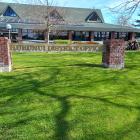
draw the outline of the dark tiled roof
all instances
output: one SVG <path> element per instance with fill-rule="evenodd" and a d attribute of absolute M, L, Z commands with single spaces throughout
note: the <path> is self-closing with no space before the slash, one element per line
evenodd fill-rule
<path fill-rule="evenodd" d="M 140 30 L 139 29 L 126 26 L 122 26 L 110 24 L 104 23 L 95 23 L 91 24 L 87 23 L 88 24 L 74 25 L 70 24 L 64 25 L 55 25 L 53 30 L 53 27 L 52 26 L 52 30 L 74 31 L 88 31 L 103 32 L 109 32 L 113 31 L 120 32 L 140 32 Z M 45 30 L 46 28 L 45 24 L 37 23 L 39 24 L 30 23 L 26 24 L 28 23 L 13 23 L 12 26 L 14 28 L 30 29 L 39 30 Z M 5 27 L 5 23 L 1 23 L 1 27 Z"/>
<path fill-rule="evenodd" d="M 47 9 L 47 7 L 46 6 L 38 5 L 31 5 L 23 4 L 7 3 L 1 3 L 0 1 L 0 14 L 2 14 L 5 9 L 9 6 L 15 11 L 22 20 L 34 20 L 43 21 L 45 16 L 46 16 L 45 13 Z M 70 22 L 75 23 L 84 23 L 86 19 L 91 13 L 95 11 L 98 15 L 102 21 L 103 23 L 104 21 L 103 17 L 101 11 L 102 10 L 96 9 L 79 8 L 62 7 L 52 7 L 52 9 L 56 9 L 58 11 L 65 21 L 65 22 L 70 23 Z M 50 7 L 49 9 L 51 9 Z"/>
<path fill-rule="evenodd" d="M 139 29 L 127 26 L 123 26 L 111 24 L 105 23 L 84 23 L 86 24 L 76 25 L 64 25 L 66 26 L 62 25 L 64 26 L 60 25 L 59 24 L 58 29 L 65 30 L 81 31 L 89 31 L 104 32 L 109 32 L 113 31 L 120 32 L 140 32 L 140 31 Z"/>

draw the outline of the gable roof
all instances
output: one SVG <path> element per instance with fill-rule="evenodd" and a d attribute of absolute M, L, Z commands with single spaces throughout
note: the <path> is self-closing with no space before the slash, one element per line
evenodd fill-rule
<path fill-rule="evenodd" d="M 16 17 L 18 16 L 16 12 L 9 6 L 7 6 L 7 7 L 3 12 L 3 16 L 7 16 Z M 9 12 L 10 12 L 10 13 L 9 14 Z"/>
<path fill-rule="evenodd" d="M 10 6 L 18 15 L 22 20 L 37 20 L 42 21 L 44 20 L 45 12 L 47 9 L 47 7 L 42 5 L 29 5 L 25 4 L 9 3 L 4 3 L 0 2 L 0 15 L 2 15 L 3 10 L 8 6 Z M 102 21 L 103 23 L 104 21 L 103 17 L 101 11 L 102 10 L 96 9 L 80 8 L 61 7 L 52 7 L 53 10 L 55 8 L 65 21 L 65 22 L 70 23 L 82 23 L 86 22 L 86 18 L 93 12 L 95 11 Z M 50 7 L 49 9 L 51 9 Z"/>
<path fill-rule="evenodd" d="M 101 23 L 102 23 L 102 21 L 96 12 L 95 11 L 91 13 L 86 19 L 86 21 L 91 22 L 96 22 L 94 21 Z"/>

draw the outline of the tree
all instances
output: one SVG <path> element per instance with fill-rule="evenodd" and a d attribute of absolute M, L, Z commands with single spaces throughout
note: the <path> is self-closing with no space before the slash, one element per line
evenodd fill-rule
<path fill-rule="evenodd" d="M 56 1 L 54 0 L 30 0 L 30 2 L 28 3 L 35 5 L 40 5 L 44 6 L 43 9 L 43 15 L 40 15 L 43 17 L 43 21 L 33 21 L 37 23 L 39 23 L 37 22 L 44 24 L 45 26 L 44 35 L 45 33 L 45 39 L 48 44 L 49 44 L 50 38 L 50 31 L 56 31 L 55 28 L 56 30 L 56 25 L 58 24 L 62 24 L 64 21 L 62 17 L 60 16 L 59 12 L 61 12 L 61 14 L 64 12 L 61 7 L 61 11 L 59 7 L 59 11 L 58 8 L 56 6 Z M 13 2 L 20 3 L 20 1 L 18 0 L 13 0 L 15 1 Z M 29 19 L 28 22 L 29 22 L 31 21 L 32 23 L 32 19 Z M 32 9 L 35 10 L 37 9 Z"/>
<path fill-rule="evenodd" d="M 125 22 L 129 20 L 135 12 L 140 5 L 140 0 L 124 0 L 126 1 L 119 3 L 121 4 L 115 5 L 117 6 L 109 7 L 109 8 L 113 13 L 117 13 L 119 15 L 123 15 L 123 19 L 125 19 Z M 122 17 L 121 18 L 122 20 Z"/>
<path fill-rule="evenodd" d="M 50 36 L 50 32 L 56 35 L 57 35 L 61 32 L 59 32 L 59 28 L 63 27 L 60 25 L 82 25 L 84 24 L 78 21 L 76 21 L 70 20 L 72 21 L 66 20 L 64 20 L 65 13 L 67 13 L 67 8 L 59 7 L 55 5 L 57 5 L 56 0 L 30 0 L 29 3 L 32 4 L 32 11 L 35 11 L 36 9 L 37 8 L 33 5 L 40 5 L 44 6 L 39 8 L 43 8 L 41 10 L 41 14 L 43 15 L 39 15 L 42 17 L 37 19 L 36 18 L 34 19 L 26 19 L 21 22 L 24 23 L 30 23 L 35 24 L 40 23 L 38 24 L 43 24 L 43 28 L 45 24 L 45 26 L 44 33 L 46 37 L 45 38 L 46 41 L 49 45 Z M 20 3 L 20 0 L 16 0 L 13 2 Z M 22 21 L 20 20 L 16 21 L 18 22 Z M 22 1 L 24 4 L 24 0 Z"/>
<path fill-rule="evenodd" d="M 129 25 L 129 21 L 128 17 L 127 17 L 123 15 L 118 15 L 116 19 L 116 23 L 119 25 L 124 26 L 128 26 Z"/>
<path fill-rule="evenodd" d="M 43 19 L 44 17 L 44 22 L 46 27 L 45 32 L 45 36 L 47 36 L 47 40 L 46 40 L 49 45 L 50 37 L 50 32 L 53 28 L 53 30 L 55 29 L 55 25 L 59 22 L 60 23 L 62 23 L 63 20 L 56 9 L 56 4 L 54 0 L 38 0 L 38 1 L 37 3 L 45 6 L 46 7 L 44 11 L 44 15 Z"/>

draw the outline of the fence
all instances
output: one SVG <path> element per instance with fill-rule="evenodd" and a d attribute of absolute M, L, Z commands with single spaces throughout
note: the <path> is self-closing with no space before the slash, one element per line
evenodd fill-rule
<path fill-rule="evenodd" d="M 94 52 L 101 51 L 102 49 L 102 45 L 98 44 L 76 44 L 66 45 L 62 45 L 52 44 L 48 45 L 44 43 L 45 44 L 40 44 L 36 43 L 32 44 L 24 44 L 20 43 L 22 44 L 14 43 L 16 44 L 11 44 L 11 50 L 15 52 Z"/>

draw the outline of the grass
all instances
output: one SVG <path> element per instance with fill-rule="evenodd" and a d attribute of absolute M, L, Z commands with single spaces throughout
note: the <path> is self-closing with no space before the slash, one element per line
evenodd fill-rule
<path fill-rule="evenodd" d="M 140 52 L 128 52 L 126 55 L 126 68 L 122 70 L 116 70 L 106 69 L 101 67 L 101 53 L 49 53 L 51 54 L 43 53 L 13 53 L 14 71 L 10 73 L 0 73 L 0 140 L 139 140 L 140 136 Z"/>

